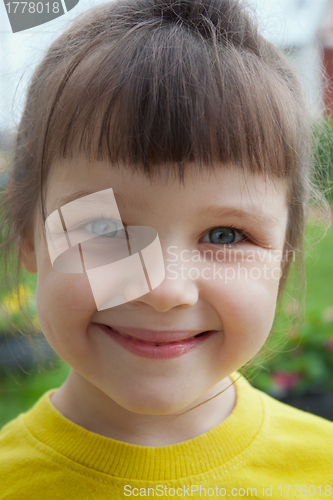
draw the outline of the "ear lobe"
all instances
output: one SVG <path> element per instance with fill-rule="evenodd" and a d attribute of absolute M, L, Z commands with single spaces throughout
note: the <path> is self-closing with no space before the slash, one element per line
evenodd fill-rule
<path fill-rule="evenodd" d="M 35 248 L 34 241 L 33 231 L 32 226 L 24 237 L 22 241 L 21 248 L 20 261 L 23 266 L 29 273 L 33 274 L 37 273 L 37 264 Z M 20 244 L 18 241 L 16 245 L 17 250 L 19 250 Z"/>

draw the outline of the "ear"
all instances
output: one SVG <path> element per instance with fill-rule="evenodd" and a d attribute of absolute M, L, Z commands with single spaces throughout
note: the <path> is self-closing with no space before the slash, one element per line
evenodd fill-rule
<path fill-rule="evenodd" d="M 33 229 L 31 226 L 28 231 L 21 241 L 21 250 L 20 261 L 23 266 L 29 273 L 33 274 L 37 273 L 37 262 L 35 248 Z M 20 243 L 18 241 L 16 245 L 17 246 L 17 250 L 19 250 Z"/>

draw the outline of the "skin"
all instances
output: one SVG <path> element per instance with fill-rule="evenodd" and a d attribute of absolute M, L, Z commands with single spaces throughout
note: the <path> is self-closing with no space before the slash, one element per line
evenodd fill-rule
<path fill-rule="evenodd" d="M 112 187 L 114 192 L 124 193 L 131 199 L 139 200 L 141 208 L 134 209 L 117 201 L 123 224 L 150 226 L 157 230 L 165 259 L 169 258 L 168 248 L 178 255 L 184 250 L 202 255 L 204 250 L 221 250 L 233 257 L 236 247 L 241 254 L 227 263 L 214 261 L 223 270 L 241 265 L 249 273 L 254 269 L 252 277 L 241 274 L 226 282 L 222 279 L 187 278 L 170 270 L 166 264 L 166 279 L 156 288 L 147 294 L 120 306 L 98 312 L 86 274 L 62 274 L 53 269 L 42 232 L 42 218 L 37 211 L 34 223 L 24 243 L 23 264 L 28 271 L 38 273 L 37 296 L 37 309 L 42 331 L 52 347 L 72 368 L 68 379 L 51 397 L 53 405 L 68 419 L 92 432 L 128 443 L 146 446 L 164 446 L 187 440 L 210 430 L 227 418 L 235 407 L 236 395 L 229 375 L 250 360 L 262 347 L 269 334 L 274 318 L 279 282 L 277 270 L 281 264 L 275 256 L 283 251 L 288 215 L 286 183 L 281 180 L 267 181 L 263 178 L 242 172 L 234 167 L 219 167 L 215 173 L 195 173 L 190 169 L 186 170 L 184 186 L 175 178 L 156 178 L 151 182 L 143 174 L 131 173 L 125 168 L 117 170 L 102 162 L 89 163 L 82 159 L 56 163 L 48 180 L 46 201 L 47 215 L 57 208 L 57 199 L 82 188 L 95 192 Z M 177 358 L 160 360 L 143 358 L 127 351 L 99 329 L 94 323 L 162 330 L 214 330 L 218 331 L 197 348 Z M 250 239 L 245 242 L 237 232 L 237 242 L 227 246 L 209 241 L 209 232 L 213 227 L 236 226 L 247 232 Z M 233 207 L 251 213 L 247 220 L 241 215 L 204 215 L 203 210 L 215 204 L 224 209 Z M 202 263 L 179 261 L 184 267 L 212 268 L 214 259 Z M 189 412 L 185 412 L 217 394 L 215 398 Z M 266 220 L 270 215 L 276 218 L 275 224 Z M 256 210 L 260 220 L 253 217 Z"/>

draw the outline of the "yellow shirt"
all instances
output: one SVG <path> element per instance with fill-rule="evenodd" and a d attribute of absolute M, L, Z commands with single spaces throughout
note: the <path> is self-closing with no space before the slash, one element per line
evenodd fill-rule
<path fill-rule="evenodd" d="M 251 497 L 280 499 L 285 498 L 333 498 L 333 423 L 290 407 L 253 388 L 245 379 L 236 372 L 230 376 L 236 381 L 237 400 L 232 414 L 215 428 L 193 439 L 173 445 L 153 448 L 133 445 L 107 438 L 86 430 L 68 420 L 54 408 L 49 397 L 56 388 L 43 395 L 33 408 L 6 425 L 0 433 L 0 500 L 113 500 L 138 497 L 161 498 L 201 498 Z"/>

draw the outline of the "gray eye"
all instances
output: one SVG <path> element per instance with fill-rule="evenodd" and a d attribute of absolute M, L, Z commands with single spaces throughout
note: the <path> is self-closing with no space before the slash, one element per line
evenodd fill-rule
<path fill-rule="evenodd" d="M 210 240 L 212 243 L 223 244 L 230 244 L 235 242 L 236 237 L 236 233 L 233 229 L 229 228 L 215 228 L 209 232 L 209 236 Z"/>
<path fill-rule="evenodd" d="M 119 224 L 116 222 L 112 220 L 98 220 L 88 224 L 87 228 L 93 233 L 97 236 L 115 237 L 120 228 Z"/>
<path fill-rule="evenodd" d="M 203 242 L 216 244 L 223 245 L 230 245 L 238 242 L 245 238 L 240 232 L 230 227 L 224 227 L 222 226 L 214 228 L 207 232 L 204 236 Z"/>

